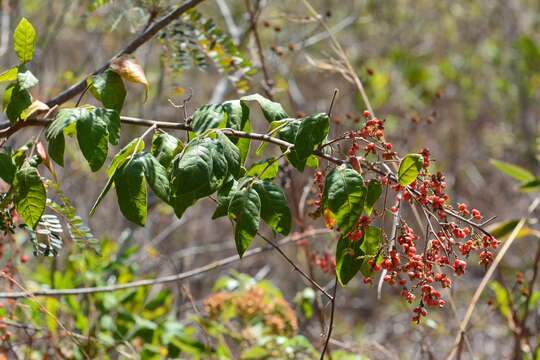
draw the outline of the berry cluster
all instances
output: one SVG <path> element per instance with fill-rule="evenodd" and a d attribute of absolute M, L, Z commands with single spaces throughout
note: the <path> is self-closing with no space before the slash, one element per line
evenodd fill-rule
<path fill-rule="evenodd" d="M 384 121 L 377 119 L 367 111 L 362 114 L 366 121 L 361 129 L 347 133 L 340 139 L 351 143 L 347 153 L 349 164 L 360 173 L 364 167 L 364 178 L 375 175 L 382 185 L 393 190 L 393 202 L 387 204 L 386 196 L 382 211 L 374 211 L 370 217 L 363 215 L 358 219 L 356 228 L 346 235 L 352 242 L 361 240 L 368 225 L 378 219 L 383 223 L 384 212 L 388 211 L 394 216 L 399 216 L 399 208 L 406 204 L 413 206 L 420 206 L 425 215 L 425 220 L 429 226 L 425 236 L 421 236 L 400 216 L 397 225 L 395 240 L 386 238 L 375 257 L 367 260 L 372 275 L 364 277 L 364 283 L 372 285 L 374 273 L 382 272 L 382 280 L 389 285 L 401 287 L 401 296 L 410 303 L 420 301 L 414 310 L 413 320 L 418 323 L 421 318 L 427 315 L 427 308 L 443 307 L 446 301 L 441 298 L 440 289 L 452 287 L 451 275 L 460 276 L 465 273 L 471 252 L 478 251 L 480 264 L 487 266 L 494 260 L 491 250 L 496 248 L 499 242 L 481 229 L 482 214 L 476 209 L 469 210 L 467 204 L 459 203 L 456 209 L 450 204 L 444 175 L 439 172 L 430 174 L 431 156 L 429 149 L 423 149 L 420 153 L 423 159 L 422 168 L 416 180 L 407 186 L 403 186 L 396 182 L 396 176 L 385 171 L 380 167 L 384 162 L 400 160 L 391 143 L 387 142 L 384 137 Z M 324 184 L 322 171 L 315 173 L 316 199 L 312 202 L 318 209 L 314 214 L 321 216 L 320 207 Z M 317 256 L 313 261 L 326 272 L 334 268 L 330 266 L 332 257 L 326 253 L 322 256 Z M 334 228 L 331 217 L 325 217 L 326 227 Z M 377 161 L 366 160 L 375 157 Z"/>

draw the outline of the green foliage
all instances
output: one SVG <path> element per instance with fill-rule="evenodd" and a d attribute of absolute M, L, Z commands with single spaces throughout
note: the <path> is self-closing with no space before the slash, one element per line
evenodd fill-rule
<path fill-rule="evenodd" d="M 3 110 L 10 121 L 13 123 L 17 122 L 24 110 L 29 107 L 32 103 L 32 98 L 29 92 L 19 86 L 18 81 L 11 84 L 5 89 L 3 97 Z"/>
<path fill-rule="evenodd" d="M 192 116 L 192 124 L 193 130 L 197 133 L 201 133 L 207 130 L 220 127 L 222 128 L 226 126 L 227 120 L 227 113 L 223 110 L 221 105 L 204 105 L 195 111 Z"/>
<path fill-rule="evenodd" d="M 92 171 L 96 171 L 100 169 L 106 160 L 108 148 L 108 143 L 117 144 L 119 137 L 120 121 L 118 113 L 113 109 L 98 108 L 91 106 L 76 108 L 66 108 L 60 110 L 51 124 L 47 129 L 46 136 L 49 143 L 48 151 L 52 159 L 63 167 L 63 160 L 65 144 L 64 134 L 72 136 L 76 134 L 82 153 L 88 162 Z"/>
<path fill-rule="evenodd" d="M 264 116 L 269 123 L 287 118 L 288 116 L 281 104 L 272 101 L 266 98 L 259 94 L 253 94 L 246 96 L 242 97 L 241 100 L 246 101 L 254 101 L 258 103 L 262 111 Z"/>
<path fill-rule="evenodd" d="M 351 240 L 345 236 L 341 236 L 338 242 L 336 252 L 336 274 L 339 281 L 342 286 L 346 285 L 360 270 L 364 276 L 369 276 L 372 270 L 367 260 L 373 259 L 379 252 L 381 244 L 381 229 L 372 226 L 368 226 L 361 239 L 357 240 Z M 377 261 L 381 258 L 379 257 Z"/>
<path fill-rule="evenodd" d="M 151 153 L 160 163 L 160 164 L 167 168 L 170 164 L 173 158 L 181 151 L 183 147 L 181 143 L 178 139 L 171 135 L 167 133 L 157 133 L 153 135 L 152 142 Z"/>
<path fill-rule="evenodd" d="M 493 159 L 491 159 L 490 163 L 503 173 L 511 177 L 520 182 L 519 191 L 524 192 L 540 192 L 540 178 L 536 176 L 529 171 L 517 165 Z"/>
<path fill-rule="evenodd" d="M 334 219 L 338 229 L 343 234 L 347 234 L 355 228 L 358 219 L 364 210 L 364 204 L 367 191 L 361 175 L 353 169 L 347 165 L 341 165 L 330 172 L 326 177 L 324 186 L 323 201 L 323 207 L 328 210 Z"/>
<path fill-rule="evenodd" d="M 46 191 L 43 183 L 37 169 L 26 162 L 15 174 L 13 184 L 13 190 L 15 194 L 15 206 L 19 214 L 27 225 L 31 228 L 35 228 L 39 221 L 45 209 L 46 201 Z"/>
<path fill-rule="evenodd" d="M 381 195 L 383 188 L 381 183 L 377 179 L 373 179 L 368 182 L 367 187 L 367 193 L 364 207 L 364 211 L 367 216 L 370 216 L 377 201 Z"/>
<path fill-rule="evenodd" d="M 102 74 L 95 75 L 88 79 L 89 87 L 91 92 L 97 100 L 101 101 L 104 107 L 115 110 L 119 113 L 121 112 L 126 96 L 126 90 L 122 78 L 115 72 L 107 68 Z"/>
<path fill-rule="evenodd" d="M 271 180 L 275 179 L 278 174 L 279 168 L 278 162 L 275 158 L 271 157 L 265 160 L 262 160 L 252 165 L 246 172 L 246 176 L 256 177 L 262 180 Z"/>
<path fill-rule="evenodd" d="M 11 149 L 0 149 L 0 178 L 10 185 L 13 181 L 17 168 L 12 158 L 12 153 Z"/>
<path fill-rule="evenodd" d="M 208 57 L 220 71 L 227 75 L 240 93 L 244 93 L 248 88 L 247 77 L 255 73 L 250 61 L 245 58 L 231 38 L 216 25 L 212 19 L 206 18 L 199 12 L 195 10 L 190 10 L 181 16 L 179 20 L 174 22 L 161 32 L 160 36 L 163 46 L 165 58 L 175 72 L 195 67 L 205 70 L 208 66 Z"/>
<path fill-rule="evenodd" d="M 259 196 L 261 205 L 260 214 L 261 217 L 275 233 L 279 233 L 283 235 L 288 235 L 291 229 L 291 213 L 285 195 L 280 187 L 269 181 L 255 181 L 253 187 Z"/>
<path fill-rule="evenodd" d="M 329 118 L 327 114 L 319 113 L 320 114 L 315 114 L 302 119 L 295 138 L 295 150 L 300 160 L 303 161 L 311 155 L 313 151 L 327 136 L 329 129 Z"/>
<path fill-rule="evenodd" d="M 234 192 L 231 199 L 228 211 L 229 216 L 235 223 L 234 230 L 236 247 L 238 253 L 241 257 L 249 247 L 258 230 L 261 216 L 261 201 L 257 191 L 249 185 L 248 185 Z M 280 226 L 276 224 L 275 227 Z"/>
<path fill-rule="evenodd" d="M 399 167 L 398 174 L 398 180 L 401 186 L 406 186 L 410 184 L 415 181 L 423 166 L 423 159 L 422 155 L 418 154 L 407 154 L 402 160 Z"/>
<path fill-rule="evenodd" d="M 35 48 L 36 37 L 36 32 L 34 28 L 30 22 L 26 18 L 22 18 L 21 20 L 15 29 L 13 37 L 14 47 L 16 53 L 18 58 L 21 63 L 31 62 Z"/>

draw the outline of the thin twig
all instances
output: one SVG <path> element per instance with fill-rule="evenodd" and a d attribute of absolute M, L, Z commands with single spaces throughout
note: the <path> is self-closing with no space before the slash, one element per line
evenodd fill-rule
<path fill-rule="evenodd" d="M 272 89 L 272 80 L 271 80 L 267 69 L 261 41 L 260 38 L 257 27 L 257 17 L 254 10 L 251 5 L 251 0 L 245 0 L 246 7 L 249 17 L 251 28 L 255 41 L 255 42 L 264 79 L 264 84 L 263 88 L 267 97 L 271 100 L 273 100 Z"/>
<path fill-rule="evenodd" d="M 107 69 L 113 60 L 118 57 L 125 54 L 131 54 L 144 44 L 154 37 L 158 32 L 180 16 L 181 15 L 204 1 L 205 0 L 190 0 L 171 11 L 146 29 L 136 38 L 132 41 L 116 55 L 109 60 L 99 68 L 92 73 L 86 76 L 80 81 L 48 101 L 47 100 L 47 105 L 51 107 L 57 105 L 64 103 L 84 90 L 86 86 L 86 79 L 91 76 L 99 73 Z"/>
<path fill-rule="evenodd" d="M 335 284 L 334 284 L 332 297 L 330 301 L 331 301 L 331 311 L 330 322 L 327 335 L 323 349 L 321 353 L 320 360 L 323 360 L 325 354 L 328 349 L 328 345 L 331 338 L 331 336 L 333 328 L 335 309 L 335 303 L 338 284 L 337 275 L 335 279 Z"/>
<path fill-rule="evenodd" d="M 449 360 L 454 358 L 462 338 L 466 331 L 467 327 L 477 303 L 482 293 L 498 265 L 514 241 L 525 224 L 528 218 L 536 208 L 540 202 L 540 197 L 536 197 L 529 208 L 527 215 L 521 219 L 514 229 L 509 237 L 504 244 L 481 281 L 470 302 L 465 315 L 459 327 L 458 335 L 457 333 L 452 350 L 446 359 Z"/>
<path fill-rule="evenodd" d="M 4 292 L 0 292 L 0 299 L 16 299 L 37 297 L 41 296 L 50 297 L 57 297 L 88 294 L 113 292 L 126 289 L 156 285 L 181 281 L 198 276 L 205 273 L 242 260 L 238 255 L 234 255 L 218 260 L 197 268 L 181 273 L 150 279 L 146 279 L 125 283 L 98 287 L 94 287 L 67 289 L 43 289 L 34 291 Z M 265 246 L 252 249 L 245 252 L 242 259 L 272 250 L 276 246 L 280 246 L 306 238 L 330 232 L 326 229 L 313 230 L 300 234 L 288 236 L 272 246 Z"/>

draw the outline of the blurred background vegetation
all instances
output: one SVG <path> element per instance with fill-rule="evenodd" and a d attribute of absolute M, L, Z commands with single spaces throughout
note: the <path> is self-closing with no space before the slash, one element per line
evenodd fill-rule
<path fill-rule="evenodd" d="M 540 3 L 536 0 L 491 1 L 363 0 L 311 0 L 312 4 L 345 50 L 366 91 L 377 116 L 386 120 L 386 135 L 402 153 L 431 149 L 437 168 L 445 173 L 452 202 L 467 202 L 501 223 L 523 217 L 535 192 L 518 192 L 518 183 L 498 171 L 489 160 L 496 159 L 516 164 L 539 175 L 540 61 Z M 226 357 L 231 342 L 242 341 L 243 358 L 316 358 L 322 342 L 319 307 L 321 301 L 291 268 L 272 252 L 264 256 L 247 258 L 234 267 L 245 276 L 222 269 L 177 285 L 91 296 L 26 300 L 18 305 L 3 303 L 4 316 L 15 312 L 21 323 L 31 324 L 32 328 L 13 327 L 17 342 L 27 345 L 26 356 L 95 358 L 110 357 L 176 358 L 204 356 L 209 341 L 224 345 L 213 355 Z M 64 192 L 100 242 L 100 256 L 67 243 L 56 258 L 32 258 L 22 267 L 21 276 L 28 288 L 40 286 L 64 288 L 99 285 L 185 271 L 235 253 L 230 224 L 225 220 L 211 221 L 212 201 L 202 201 L 179 221 L 164 205 L 154 205 L 145 228 L 136 228 L 122 217 L 112 194 L 92 218 L 87 217 L 89 209 L 106 181 L 105 174 L 91 172 L 78 150 L 68 144 L 66 167 L 56 169 Z M 175 122 L 183 121 L 183 110 L 172 107 L 192 95 L 187 104 L 188 114 L 200 105 L 235 98 L 241 93 L 264 92 L 266 84 L 244 0 L 208 0 L 135 52 L 151 85 L 146 103 L 141 86 L 130 86 L 123 115 Z M 7 69 L 16 62 L 9 41 L 19 18 L 28 17 L 40 35 L 31 71 L 41 79 L 33 97 L 46 101 L 103 64 L 154 19 L 181 1 L 153 0 L 1 0 L 0 69 Z M 293 114 L 327 110 L 334 87 L 340 90 L 334 109 L 332 136 L 354 128 L 366 106 L 352 83 L 340 73 L 327 32 L 300 1 L 271 0 L 250 2 L 259 13 L 258 30 L 267 71 L 274 96 Z M 478 265 L 452 289 L 453 306 L 432 313 L 420 326 L 410 323 L 410 307 L 392 290 L 384 289 L 381 301 L 358 277 L 347 288 L 338 290 L 332 358 L 443 358 L 452 346 L 459 321 L 485 269 Z M 526 297 L 518 277 L 532 278 L 534 256 L 539 240 L 535 213 L 497 271 L 496 280 L 484 294 L 472 318 L 467 345 L 474 355 L 464 350 L 463 358 L 511 358 L 515 346 L 509 319 Z M 250 319 L 239 306 L 249 296 L 268 299 L 274 319 Z M 293 206 L 313 175 L 308 172 L 285 185 Z M 535 295 L 532 307 L 533 347 L 540 328 L 540 295 Z M 311 245 L 314 252 L 334 251 L 335 241 L 324 234 Z M 306 253 L 302 247 L 287 246 L 287 252 L 307 268 Z M 26 129 L 8 142 L 13 147 L 22 145 L 37 129 Z M 32 254 L 32 246 L 21 236 L 15 254 Z M 120 147 L 143 129 L 125 126 Z M 332 282 L 332 275 L 311 268 L 320 284 Z M 308 222 L 294 228 L 322 225 Z M 254 130 L 265 131 L 264 121 Z M 248 283 L 259 283 L 250 290 Z"/>

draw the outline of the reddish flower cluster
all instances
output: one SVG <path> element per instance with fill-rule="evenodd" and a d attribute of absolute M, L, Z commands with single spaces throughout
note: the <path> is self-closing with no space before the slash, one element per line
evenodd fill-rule
<path fill-rule="evenodd" d="M 327 251 L 322 252 L 321 254 L 317 253 L 312 253 L 311 256 L 311 263 L 314 264 L 320 268 L 323 272 L 328 273 L 334 272 L 336 267 L 336 259 L 334 255 Z"/>

